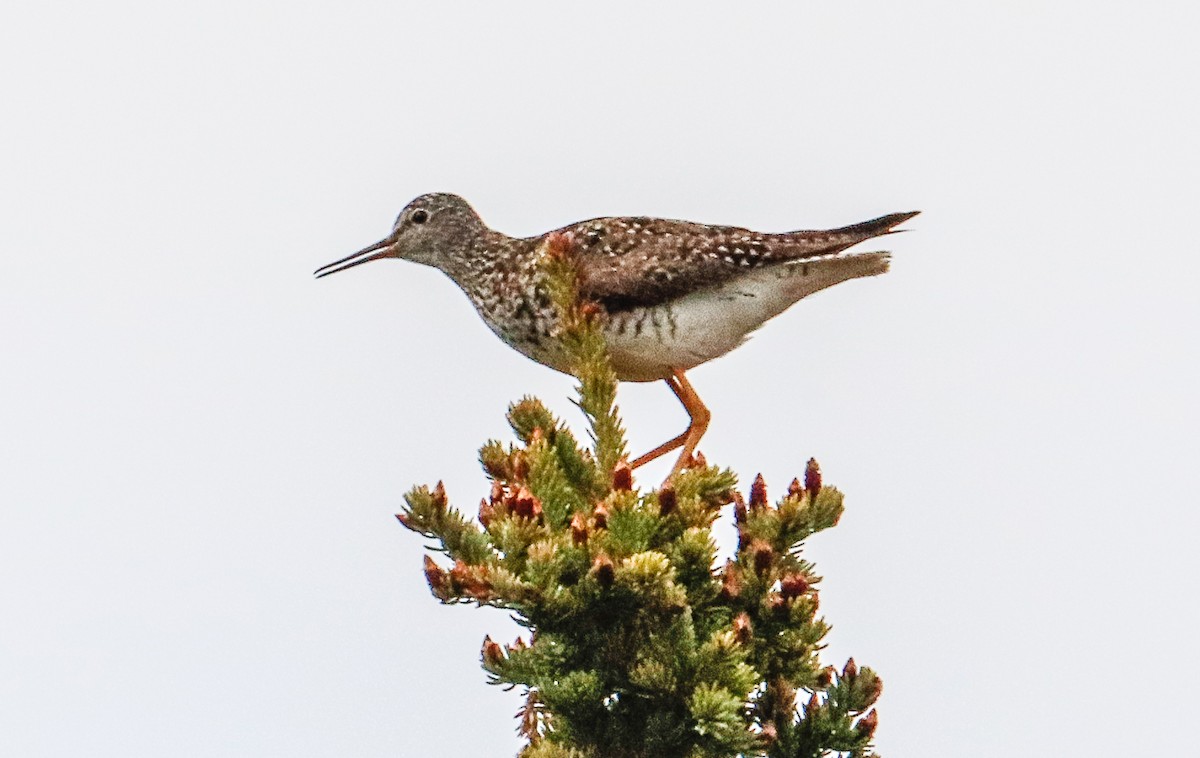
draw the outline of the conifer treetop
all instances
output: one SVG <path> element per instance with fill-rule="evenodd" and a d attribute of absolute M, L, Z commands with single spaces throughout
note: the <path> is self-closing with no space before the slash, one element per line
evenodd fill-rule
<path fill-rule="evenodd" d="M 800 552 L 807 537 L 836 524 L 843 510 L 842 493 L 823 484 L 815 460 L 774 504 L 760 475 L 743 498 L 732 471 L 707 464 L 702 458 L 659 488 L 639 488 L 626 461 L 624 431 L 616 406 L 616 385 L 601 330 L 603 309 L 580 300 L 570 238 L 557 234 L 544 244 L 541 283 L 561 314 L 560 338 L 579 383 L 577 403 L 587 417 L 591 444 L 583 445 L 539 400 L 527 396 L 509 407 L 508 418 L 517 442 L 488 441 L 478 456 L 491 484 L 474 520 L 450 505 L 443 485 L 416 487 L 406 494 L 400 523 L 427 538 L 446 561 L 425 557 L 424 572 L 432 592 L 444 604 L 468 603 L 505 608 L 529 633 L 506 645 L 485 637 L 480 655 L 490 682 L 524 693 L 518 728 L 527 741 L 521 758 L 668 758 L 870 756 L 882 684 L 876 673 L 849 660 L 839 671 L 818 661 L 828 627 L 818 615 L 818 576 Z M 737 552 L 720 568 L 711 530 L 723 507 L 731 503 L 738 536 Z"/>

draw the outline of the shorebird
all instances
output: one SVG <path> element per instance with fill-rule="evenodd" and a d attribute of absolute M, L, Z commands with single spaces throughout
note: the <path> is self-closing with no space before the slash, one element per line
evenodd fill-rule
<path fill-rule="evenodd" d="M 443 271 L 464 291 L 484 321 L 502 341 L 538 363 L 569 374 L 568 361 L 557 342 L 557 312 L 547 293 L 539 252 L 552 234 L 568 235 L 574 246 L 581 296 L 599 304 L 605 312 L 603 331 L 614 371 L 621 382 L 665 381 L 690 417 L 685 431 L 630 463 L 634 469 L 676 449 L 682 449 L 669 478 L 687 466 L 712 416 L 684 374 L 688 370 L 721 356 L 743 343 L 752 332 L 805 296 L 847 280 L 886 273 L 889 263 L 889 252 L 845 253 L 850 247 L 888 233 L 918 212 L 896 213 L 833 230 L 763 233 L 741 228 L 646 217 L 606 217 L 579 222 L 535 237 L 514 238 L 489 228 L 463 198 L 446 192 L 418 196 L 400 212 L 387 238 L 313 272 L 318 278 L 378 259 L 395 257 L 431 266 Z"/>

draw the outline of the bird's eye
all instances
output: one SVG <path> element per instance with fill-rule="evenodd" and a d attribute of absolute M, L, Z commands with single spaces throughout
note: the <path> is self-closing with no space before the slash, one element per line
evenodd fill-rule
<path fill-rule="evenodd" d="M 411 214 L 410 218 L 413 223 L 422 224 L 428 220 L 428 212 L 423 209 L 416 209 Z"/>

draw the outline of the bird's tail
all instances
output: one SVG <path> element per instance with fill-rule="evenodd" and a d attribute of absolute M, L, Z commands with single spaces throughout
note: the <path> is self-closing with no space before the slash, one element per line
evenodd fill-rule
<path fill-rule="evenodd" d="M 919 211 L 906 212 L 889 214 L 875 219 L 828 231 L 828 235 L 855 239 L 855 243 L 876 237 L 896 232 L 895 227 L 919 214 Z"/>
<path fill-rule="evenodd" d="M 866 240 L 896 232 L 895 227 L 915 216 L 919 212 L 907 212 L 886 215 L 875 219 L 840 228 L 827 230 L 803 230 L 774 235 L 771 241 L 772 251 L 785 261 L 803 260 L 836 255 Z"/>

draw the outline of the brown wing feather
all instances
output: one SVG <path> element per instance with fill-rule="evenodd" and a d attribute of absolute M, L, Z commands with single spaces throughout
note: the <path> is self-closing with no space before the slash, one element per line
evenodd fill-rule
<path fill-rule="evenodd" d="M 582 294 L 603 304 L 611 312 L 656 305 L 696 290 L 719 285 L 753 269 L 808 258 L 833 255 L 863 241 L 891 232 L 893 228 L 917 214 L 913 212 L 893 214 L 842 228 L 823 231 L 805 230 L 774 234 L 754 232 L 746 229 L 640 217 L 604 218 L 583 222 L 560 230 L 571 233 L 578 244 Z"/>

